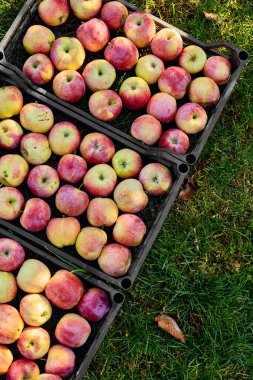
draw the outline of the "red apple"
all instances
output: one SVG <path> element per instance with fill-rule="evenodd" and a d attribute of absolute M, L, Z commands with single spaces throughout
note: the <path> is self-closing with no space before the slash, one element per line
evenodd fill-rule
<path fill-rule="evenodd" d="M 48 138 L 50 147 L 55 154 L 60 155 L 64 155 L 72 153 L 79 147 L 81 139 L 81 135 L 77 127 L 72 123 L 66 121 L 62 121 L 54 125 L 50 131 Z"/>
<path fill-rule="evenodd" d="M 3 187 L 1 188 L 0 189 L 0 218 L 4 219 L 5 220 L 13 220 L 19 217 L 24 206 L 25 202 L 24 198 L 22 194 L 19 190 L 12 187 Z"/>
<path fill-rule="evenodd" d="M 204 107 L 209 107 L 213 106 L 217 104 L 220 98 L 220 92 L 219 88 L 215 82 L 210 78 L 206 77 L 198 77 L 191 82 L 188 93 L 190 101 L 190 102 L 194 103 L 198 103 Z"/>
<path fill-rule="evenodd" d="M 151 43 L 151 47 L 152 53 L 160 58 L 164 61 L 171 61 L 177 58 L 181 52 L 183 48 L 183 43 L 182 39 L 180 35 L 176 30 L 169 28 L 163 28 L 156 34 Z"/>
<path fill-rule="evenodd" d="M 48 28 L 44 26 L 40 25 L 32 25 L 32 26 L 28 28 L 25 35 L 23 39 L 23 45 L 28 54 L 34 54 L 39 53 L 44 54 L 48 54 L 51 48 L 51 46 L 55 39 L 55 37 L 52 31 Z"/>
<path fill-rule="evenodd" d="M 85 58 L 85 52 L 83 47 L 81 43 L 77 38 L 71 37 L 61 37 L 53 42 L 50 52 L 50 57 L 55 67 L 58 71 L 69 70 L 77 70 L 83 65 Z"/>
<path fill-rule="evenodd" d="M 206 111 L 199 104 L 195 103 L 186 103 L 179 108 L 175 117 L 175 120 L 177 127 L 184 131 L 184 132 L 188 134 L 192 134 L 197 133 L 204 129 L 206 125 L 208 119 Z"/>
<path fill-rule="evenodd" d="M 110 63 L 103 59 L 97 59 L 92 61 L 86 65 L 82 74 L 86 84 L 89 89 L 94 92 L 96 91 L 109 89 L 112 85 L 116 78 L 116 72 L 114 68 Z"/>
<path fill-rule="evenodd" d="M 151 163 L 143 167 L 139 175 L 139 180 L 142 184 L 145 191 L 149 194 L 155 196 L 161 195 L 169 191 L 172 185 L 173 181 L 172 175 L 169 169 L 165 166 L 159 163 Z"/>
<path fill-rule="evenodd" d="M 172 66 L 167 68 L 161 76 L 158 82 L 158 86 L 160 91 L 164 93 L 167 93 L 171 95 L 176 99 L 180 99 L 184 97 L 189 86 L 191 81 L 191 77 L 189 73 L 184 69 L 180 67 L 174 66 Z"/>
<path fill-rule="evenodd" d="M 43 21 L 46 24 L 50 26 L 58 26 L 66 22 L 70 12 L 70 8 L 67 0 L 44 0 L 42 1 L 41 1 L 38 8 L 38 12 L 40 17 Z"/>
<path fill-rule="evenodd" d="M 75 183 L 79 182 L 84 176 L 86 172 L 87 168 L 87 165 L 85 160 L 81 157 L 77 155 L 73 154 L 68 154 L 63 156 L 60 160 L 58 164 L 57 171 L 60 178 L 66 182 Z"/>
<path fill-rule="evenodd" d="M 132 258 L 130 250 L 122 245 L 115 243 L 109 244 L 104 247 L 98 259 L 98 263 L 101 270 L 113 277 L 120 277 L 126 274 L 131 264 Z"/>
<path fill-rule="evenodd" d="M 106 164 L 98 164 L 89 169 L 85 175 L 83 181 L 84 189 L 91 195 L 96 197 L 100 196 L 102 197 L 106 197 L 110 195 L 114 189 L 117 181 L 117 175 L 113 168 Z"/>
<path fill-rule="evenodd" d="M 124 37 L 114 37 L 109 43 L 104 52 L 105 59 L 115 67 L 116 69 L 124 71 L 130 70 L 133 66 L 137 63 L 139 56 L 138 50 L 132 41 Z"/>
<path fill-rule="evenodd" d="M 111 1 L 109 2 L 104 4 L 101 11 L 101 18 L 107 25 L 109 29 L 114 30 L 120 29 L 123 28 L 126 19 L 128 15 L 128 11 L 126 7 L 121 3 L 118 1 Z"/>
<path fill-rule="evenodd" d="M 219 56 L 211 56 L 206 62 L 204 68 L 204 75 L 210 78 L 215 81 L 219 86 L 228 82 L 231 74 L 232 66 L 229 60 L 223 57 Z"/>
<path fill-rule="evenodd" d="M 63 185 L 58 191 L 55 198 L 55 203 L 57 208 L 60 212 L 69 216 L 77 216 L 81 215 L 85 211 L 88 206 L 89 200 L 89 196 L 85 192 L 78 189 L 71 185 Z"/>
<path fill-rule="evenodd" d="M 189 45 L 184 48 L 181 53 L 178 60 L 180 66 L 186 70 L 191 74 L 195 74 L 203 70 L 204 67 L 206 62 L 207 58 L 205 51 L 200 47 L 196 45 Z"/>
<path fill-rule="evenodd" d="M 45 369 L 46 373 L 50 373 L 51 374 L 60 376 L 62 378 L 71 378 L 69 377 L 73 374 L 75 367 L 75 353 L 69 348 L 59 344 L 56 344 L 50 348 L 47 358 L 45 366 Z"/>
<path fill-rule="evenodd" d="M 134 247 L 140 245 L 146 233 L 146 227 L 142 219 L 135 215 L 131 214 L 121 214 L 117 220 L 113 230 L 113 237 L 116 242 L 125 246 Z"/>
<path fill-rule="evenodd" d="M 31 192 L 36 196 L 45 198 L 49 197 L 55 193 L 58 189 L 60 184 L 60 180 L 56 170 L 51 167 L 47 165 L 38 165 L 31 170 L 28 176 L 27 184 Z"/>
<path fill-rule="evenodd" d="M 25 380 L 23 379 L 31 380 L 35 380 L 39 376 L 40 372 L 38 365 L 33 361 L 26 359 L 18 359 L 13 362 L 9 368 L 8 372 L 7 373 L 6 380 Z"/>
<path fill-rule="evenodd" d="M 147 106 L 147 113 L 152 116 L 153 116 L 161 122 L 164 123 L 168 123 L 172 121 L 176 115 L 177 105 L 175 98 L 169 94 L 160 92 L 152 96 Z"/>
<path fill-rule="evenodd" d="M 159 141 L 159 147 L 172 150 L 179 154 L 184 154 L 188 151 L 190 144 L 189 139 L 186 133 L 179 129 L 174 128 L 176 129 L 171 129 L 164 132 L 161 137 Z"/>
<path fill-rule="evenodd" d="M 86 88 L 85 83 L 81 75 L 77 71 L 73 70 L 64 70 L 56 75 L 53 81 L 53 90 L 56 96 L 57 96 L 61 99 L 70 103 L 75 103 L 81 99 L 84 96 Z"/>
<path fill-rule="evenodd" d="M 109 298 L 107 294 L 104 290 L 97 288 L 90 288 L 82 297 L 77 306 L 79 312 L 82 317 L 92 322 L 97 322 L 103 319 L 103 318 L 108 312 L 110 308 L 110 303 Z"/>
<path fill-rule="evenodd" d="M 73 348 L 79 347 L 83 346 L 89 337 L 91 333 L 91 327 L 87 320 L 77 314 L 70 313 L 64 315 L 57 324 L 55 331 L 55 335 L 57 340 L 62 344 L 68 347 Z"/>
<path fill-rule="evenodd" d="M 44 229 L 48 223 L 50 219 L 51 215 L 51 210 L 48 204 L 44 201 L 38 198 L 31 198 L 25 203 L 25 208 L 22 214 L 20 219 L 20 223 L 22 227 L 29 231 L 34 232 L 40 231 Z"/>
<path fill-rule="evenodd" d="M 119 94 L 122 100 L 125 107 L 131 110 L 138 110 L 144 108 L 150 100 L 151 94 L 148 84 L 141 78 L 135 77 L 128 77 L 122 84 L 119 91 Z"/>
<path fill-rule="evenodd" d="M 139 173 L 142 167 L 142 159 L 140 155 L 136 152 L 130 149 L 125 148 L 116 152 L 112 159 L 112 165 L 115 171 L 119 177 L 124 179 L 134 177 L 136 177 Z"/>
<path fill-rule="evenodd" d="M 154 37 L 156 33 L 156 26 L 154 21 L 150 15 L 144 12 L 138 11 L 139 12 L 134 12 L 129 15 L 126 20 L 124 26 L 124 32 L 127 38 L 131 40 L 138 48 L 142 48 L 147 46 L 151 41 Z"/>
<path fill-rule="evenodd" d="M 19 124 L 15 121 L 11 119 L 6 119 L 0 122 L 0 148 L 3 149 L 9 150 L 17 148 L 22 138 L 23 134 L 23 130 Z"/>
<path fill-rule="evenodd" d="M 54 75 L 54 67 L 52 63 L 49 58 L 45 55 L 40 53 L 37 53 L 28 58 L 25 62 L 23 68 L 23 72 L 27 78 L 37 85 L 44 85 L 51 81 Z"/>
<path fill-rule="evenodd" d="M 148 145 L 154 145 L 159 139 L 162 133 L 162 126 L 160 122 L 154 117 L 150 115 L 144 114 L 135 119 L 131 127 L 131 135 L 138 140 L 139 140 Z"/>
<path fill-rule="evenodd" d="M 83 139 L 80 145 L 80 151 L 83 157 L 89 164 L 93 164 L 108 163 L 113 156 L 115 152 L 115 148 L 114 144 L 110 138 L 103 134 L 98 132 L 94 132 L 86 135 Z"/>
<path fill-rule="evenodd" d="M 96 52 L 102 50 L 108 42 L 110 38 L 110 33 L 108 28 L 106 24 L 101 20 L 97 18 L 92 18 L 92 19 L 84 23 L 79 26 L 76 33 L 77 37 L 82 44 L 84 48 L 92 52 Z"/>
<path fill-rule="evenodd" d="M 115 119 L 120 114 L 122 107 L 122 101 L 118 94 L 114 91 L 110 90 L 103 90 L 93 93 L 91 96 L 88 104 L 90 113 L 98 119 L 104 121 L 110 121 Z"/>
<path fill-rule="evenodd" d="M 0 241 L 0 271 L 3 271 L 12 272 L 19 268 L 22 264 L 25 258 L 25 252 L 23 248 L 19 243 L 14 240 L 7 238 L 1 238 Z"/>

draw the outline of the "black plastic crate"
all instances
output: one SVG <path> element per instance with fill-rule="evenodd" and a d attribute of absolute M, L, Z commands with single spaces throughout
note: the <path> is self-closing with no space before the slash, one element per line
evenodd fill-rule
<path fill-rule="evenodd" d="M 25 51 L 22 44 L 22 39 L 28 27 L 34 24 L 43 24 L 38 15 L 37 8 L 40 0 L 28 0 L 25 4 L 16 18 L 0 45 L 0 64 L 12 69 L 32 88 L 42 94 L 46 94 L 50 98 L 63 105 L 80 115 L 85 116 L 91 120 L 140 146 L 145 146 L 146 150 L 153 151 L 158 150 L 168 152 L 177 158 L 192 165 L 196 162 L 223 109 L 233 89 L 243 67 L 248 57 L 247 53 L 238 47 L 228 42 L 223 41 L 212 43 L 205 43 L 194 38 L 186 33 L 163 21 L 156 17 L 151 15 L 157 25 L 157 29 L 168 27 L 175 29 L 181 34 L 185 44 L 194 44 L 203 48 L 206 52 L 208 56 L 215 55 L 219 55 L 228 58 L 232 64 L 232 74 L 230 80 L 226 85 L 220 86 L 221 93 L 221 97 L 217 105 L 207 110 L 208 116 L 208 122 L 204 130 L 197 134 L 189 135 L 190 143 L 189 151 L 184 155 L 178 154 L 170 150 L 154 147 L 150 147 L 135 139 L 130 134 L 131 123 L 139 116 L 145 113 L 145 109 L 138 111 L 129 111 L 124 106 L 121 113 L 115 120 L 105 123 L 95 118 L 89 113 L 88 102 L 90 92 L 86 89 L 86 96 L 74 105 L 65 102 L 55 96 L 50 83 L 43 88 L 37 87 L 24 76 L 21 70 L 25 61 L 29 56 Z M 82 23 L 72 13 L 65 24 L 57 27 L 51 28 L 55 34 L 57 38 L 61 36 L 75 36 L 76 29 Z M 112 87 L 117 92 L 123 80 L 131 76 L 135 76 L 134 69 L 125 73 L 117 71 L 117 77 Z M 85 65 L 78 71 L 82 72 L 83 68 L 89 61 L 103 57 L 103 51 L 95 53 L 90 53 L 86 50 L 86 56 Z M 122 0 L 120 1 L 128 8 L 129 12 L 140 10 L 139 8 Z M 224 48 L 232 53 L 229 57 L 214 49 Z M 140 56 L 150 53 L 150 48 L 139 49 Z M 188 101 L 187 95 L 177 102 L 179 106 Z M 111 32 L 111 38 L 123 34 L 122 30 L 115 32 Z M 150 86 L 152 94 L 159 91 L 157 85 Z M 174 61 L 165 64 L 166 67 L 176 64 Z M 165 127 L 175 127 L 174 121 Z"/>
<path fill-rule="evenodd" d="M 115 290 L 100 280 L 77 271 L 75 271 L 75 275 L 77 275 L 83 283 L 85 290 L 87 290 L 92 287 L 98 287 L 106 291 L 110 299 L 111 307 L 109 311 L 101 321 L 97 322 L 89 322 L 91 326 L 92 331 L 86 343 L 81 347 L 74 349 L 73 350 L 76 356 L 76 362 L 75 373 L 67 378 L 69 380 L 81 380 L 84 374 L 87 370 L 92 360 L 104 339 L 108 331 L 120 309 L 124 300 L 123 294 Z M 22 245 L 26 253 L 26 259 L 34 258 L 40 260 L 49 268 L 52 275 L 58 270 L 63 269 L 70 271 L 74 271 L 74 268 L 55 257 L 41 250 L 17 236 L 13 233 L 0 228 L 0 238 L 9 238 L 14 240 Z M 52 305 L 52 317 L 42 327 L 49 332 L 51 340 L 51 345 L 57 344 L 57 340 L 54 336 L 55 327 L 61 317 L 69 312 L 76 312 L 76 308 L 67 311 L 61 310 Z M 19 309 L 19 304 L 24 295 L 28 294 L 19 289 L 17 295 L 9 304 Z M 16 346 L 16 342 L 8 346 L 12 352 L 15 360 L 23 357 L 21 356 Z M 35 362 L 39 365 L 42 374 L 44 371 L 45 360 L 37 360 Z M 6 380 L 6 375 L 0 376 L 0 380 Z M 18 270 L 13 273 L 17 274 Z"/>
<path fill-rule="evenodd" d="M 82 137 L 90 132 L 99 131 L 110 137 L 114 143 L 117 150 L 127 147 L 134 150 L 140 154 L 143 161 L 143 165 L 153 162 L 160 162 L 169 168 L 172 174 L 174 182 L 169 192 L 161 196 L 155 197 L 149 196 L 149 203 L 147 207 L 138 214 L 147 226 L 147 233 L 139 247 L 130 248 L 133 259 L 127 275 L 118 278 L 114 278 L 101 271 L 96 261 L 88 261 L 79 256 L 74 246 L 65 247 L 61 249 L 54 247 L 47 239 L 45 231 L 33 233 L 28 232 L 20 225 L 19 220 L 8 222 L 0 219 L 0 225 L 13 230 L 24 238 L 33 242 L 52 253 L 70 261 L 75 265 L 83 268 L 102 279 L 120 287 L 127 288 L 131 287 L 152 245 L 164 222 L 166 217 L 176 198 L 179 190 L 186 175 L 188 170 L 188 166 L 173 157 L 168 158 L 164 160 L 161 154 L 151 154 L 144 149 L 124 140 L 124 139 L 80 116 L 77 118 L 75 114 L 71 111 L 53 103 L 51 100 L 31 90 L 26 90 L 26 85 L 19 79 L 15 81 L 15 75 L 5 69 L 5 73 L 12 75 L 12 79 L 2 75 L 0 69 L 0 87 L 9 83 L 16 85 L 23 91 L 24 103 L 37 102 L 48 105 L 53 111 L 56 123 L 60 121 L 70 121 L 78 127 Z M 61 213 L 56 209 L 54 195 L 45 200 L 50 205 L 52 213 L 52 217 L 60 217 Z M 23 194 L 26 200 L 34 196 L 27 186 L 25 181 L 19 188 Z M 51 158 L 45 163 L 56 168 L 60 157 L 52 154 Z M 112 241 L 112 227 L 105 228 L 108 238 L 108 244 Z M 87 224 L 83 214 L 78 219 L 82 228 Z M 15 151 L 10 151 L 0 150 L 0 157 L 7 153 L 19 153 L 18 147 Z M 29 132 L 24 129 L 24 133 Z M 16 116 L 14 119 L 19 120 Z"/>

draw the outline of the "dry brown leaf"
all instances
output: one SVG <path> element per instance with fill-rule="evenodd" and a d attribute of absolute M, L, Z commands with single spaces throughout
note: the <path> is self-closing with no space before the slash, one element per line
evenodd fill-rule
<path fill-rule="evenodd" d="M 209 13 L 204 11 L 205 12 L 203 12 L 206 19 L 212 21 L 221 21 L 219 22 L 225 21 L 225 19 L 217 14 L 215 13 L 211 13 L 213 12 Z"/>
<path fill-rule="evenodd" d="M 188 181 L 185 186 L 180 192 L 179 195 L 179 199 L 185 200 L 189 200 L 190 199 L 196 194 L 197 190 L 197 189 L 193 181 L 189 180 Z"/>
<path fill-rule="evenodd" d="M 156 323 L 157 321 L 159 327 L 167 332 L 175 338 L 182 342 L 183 343 L 185 343 L 185 337 L 183 333 L 174 319 L 164 314 L 159 314 L 155 319 Z"/>
<path fill-rule="evenodd" d="M 240 270 L 240 266 L 241 266 L 239 262 L 234 262 L 232 265 L 235 270 L 238 271 Z"/>

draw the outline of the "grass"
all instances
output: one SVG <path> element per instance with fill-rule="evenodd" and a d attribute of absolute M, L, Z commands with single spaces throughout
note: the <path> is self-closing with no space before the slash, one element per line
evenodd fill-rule
<path fill-rule="evenodd" d="M 126 302 L 84 379 L 89 380 L 101 379 L 106 380 L 232 380 L 253 379 L 253 313 L 252 290 L 253 281 L 252 216 L 252 173 L 253 141 L 252 137 L 253 115 L 252 99 L 253 91 L 252 59 L 242 74 L 225 109 L 198 162 L 189 174 L 198 186 L 198 193 L 189 201 L 177 201 L 167 219 L 133 289 L 128 293 Z M 253 2 L 248 0 L 151 0 L 147 1 L 137 0 L 136 4 L 194 36 L 204 41 L 227 40 L 240 46 L 253 55 Z M 161 311 L 175 318 L 185 333 L 187 340 L 186 344 L 177 342 L 154 324 L 153 319 Z M 23 2 L 2 0 L 0 4 L 0 34 L 3 36 Z M 203 11 L 216 13 L 226 21 L 210 21 L 205 19 Z"/>

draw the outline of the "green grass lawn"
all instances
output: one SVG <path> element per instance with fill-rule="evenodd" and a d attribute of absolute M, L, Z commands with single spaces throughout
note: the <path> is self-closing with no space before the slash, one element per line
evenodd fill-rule
<path fill-rule="evenodd" d="M 249 61 L 238 82 L 229 101 L 198 162 L 189 174 L 197 184 L 198 192 L 190 201 L 176 201 L 133 288 L 127 295 L 125 304 L 84 379 L 123 380 L 216 380 L 221 379 L 232 380 L 253 379 L 253 304 L 252 300 L 253 266 L 251 235 L 253 225 L 252 214 L 252 185 L 253 141 L 252 137 L 253 115 L 253 80 L 252 61 Z M 253 55 L 253 2 L 248 0 L 150 0 L 146 2 L 140 0 L 136 4 L 203 41 L 228 40 L 240 46 Z M 152 319 L 162 311 L 176 319 L 186 335 L 186 344 L 179 343 L 155 325 Z M 0 33 L 2 37 L 20 8 L 23 1 L 0 0 Z M 203 11 L 217 13 L 224 21 L 210 21 L 205 19 Z"/>

